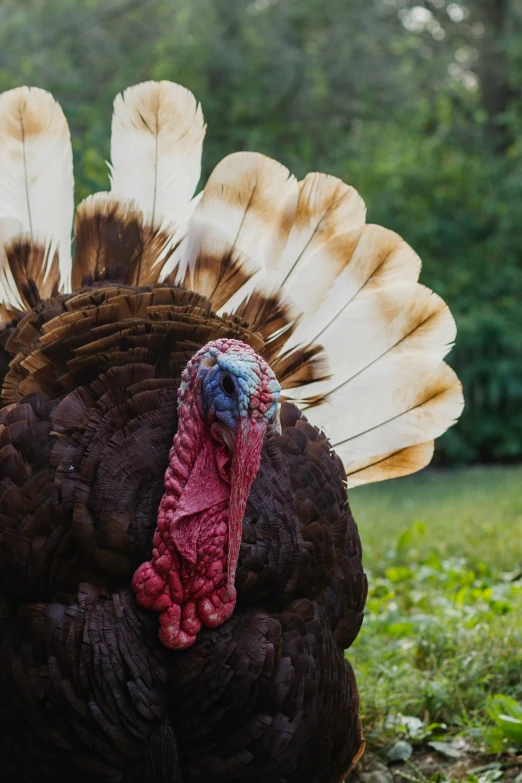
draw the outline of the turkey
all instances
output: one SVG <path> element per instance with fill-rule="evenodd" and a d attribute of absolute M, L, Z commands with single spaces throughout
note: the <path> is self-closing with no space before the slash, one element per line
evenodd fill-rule
<path fill-rule="evenodd" d="M 331 783 L 342 780 L 364 750 L 356 682 L 344 654 L 361 627 L 367 588 L 359 537 L 345 488 L 405 475 L 429 464 L 435 439 L 456 421 L 462 409 L 462 386 L 443 360 L 455 338 L 455 324 L 444 301 L 417 282 L 421 260 L 394 232 L 365 223 L 365 205 L 355 190 L 330 175 L 310 174 L 299 183 L 284 166 L 257 153 L 234 153 L 219 163 L 196 198 L 205 126 L 201 109 L 191 92 L 169 81 L 132 86 L 114 100 L 109 192 L 90 195 L 73 214 L 72 152 L 68 127 L 59 105 L 43 89 L 19 88 L 0 95 L 0 377 L 0 749 L 4 781 L 243 783 Z"/>

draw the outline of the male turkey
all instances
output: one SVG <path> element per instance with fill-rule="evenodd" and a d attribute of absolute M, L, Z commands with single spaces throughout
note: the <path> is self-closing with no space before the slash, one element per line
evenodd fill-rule
<path fill-rule="evenodd" d="M 299 184 L 282 165 L 261 155 L 241 152 L 225 158 L 215 169 L 201 195 L 191 200 L 199 179 L 204 122 L 193 95 L 176 84 L 151 82 L 131 88 L 116 99 L 112 131 L 111 192 L 88 197 L 76 210 L 72 264 L 70 239 L 73 210 L 72 156 L 68 128 L 60 106 L 43 90 L 20 88 L 0 96 L 0 277 L 2 301 L 0 447 L 1 766 L 6 781 L 133 781 L 329 783 L 340 781 L 363 751 L 356 682 L 343 653 L 359 632 L 366 593 L 358 533 L 347 504 L 346 487 L 412 473 L 430 462 L 434 440 L 456 421 L 462 408 L 461 384 L 443 360 L 455 336 L 455 324 L 444 302 L 417 282 L 421 261 L 395 233 L 365 223 L 365 207 L 357 192 L 333 177 L 311 173 Z"/>

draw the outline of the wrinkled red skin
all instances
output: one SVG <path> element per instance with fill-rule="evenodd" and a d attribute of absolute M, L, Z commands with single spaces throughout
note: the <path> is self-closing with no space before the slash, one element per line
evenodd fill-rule
<path fill-rule="evenodd" d="M 236 599 L 234 580 L 241 539 L 242 521 L 251 483 L 258 470 L 265 424 L 246 420 L 239 425 L 234 458 L 203 422 L 203 413 L 199 406 L 197 389 L 186 388 L 179 411 L 179 425 L 169 457 L 169 466 L 165 475 L 165 492 L 160 504 L 151 560 L 138 568 L 133 579 L 133 586 L 139 603 L 146 608 L 160 611 L 160 640 L 169 649 L 184 649 L 193 644 L 202 624 L 213 629 L 226 621 L 234 611 Z"/>

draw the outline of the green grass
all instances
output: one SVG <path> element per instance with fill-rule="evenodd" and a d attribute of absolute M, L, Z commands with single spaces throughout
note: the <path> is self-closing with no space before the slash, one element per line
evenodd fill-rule
<path fill-rule="evenodd" d="M 503 694 L 522 702 L 522 467 L 478 468 L 450 471 L 434 471 L 392 482 L 353 490 L 350 494 L 351 505 L 360 530 L 370 584 L 367 613 L 361 634 L 348 656 L 355 668 L 361 692 L 362 713 L 367 737 L 375 748 L 409 732 L 405 724 L 415 725 L 414 740 L 447 738 L 458 733 L 492 751 L 506 749 L 510 743 L 493 731 L 487 707 L 493 694 Z M 416 717 L 423 722 L 405 721 L 402 716 Z"/>
<path fill-rule="evenodd" d="M 351 506 L 363 540 L 366 565 L 376 571 L 394 546 L 400 533 L 421 520 L 428 528 L 428 534 L 416 542 L 419 554 L 423 556 L 434 550 L 442 557 L 464 557 L 474 561 L 483 561 L 501 572 L 522 567 L 522 465 L 517 467 L 469 468 L 461 470 L 438 470 L 426 471 L 413 476 L 351 490 L 349 494 Z"/>

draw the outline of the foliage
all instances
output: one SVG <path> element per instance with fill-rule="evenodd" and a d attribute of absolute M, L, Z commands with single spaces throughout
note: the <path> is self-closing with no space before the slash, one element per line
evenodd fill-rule
<path fill-rule="evenodd" d="M 326 170 L 351 182 L 369 203 L 369 218 L 400 232 L 424 259 L 423 281 L 447 299 L 456 318 L 460 334 L 451 361 L 464 381 L 467 407 L 461 422 L 442 441 L 438 460 L 454 462 L 515 460 L 522 455 L 522 260 L 518 218 L 522 181 L 522 139 L 519 102 L 522 71 L 522 0 L 277 0 L 83 0 L 3 0 L 0 10 L 0 91 L 26 82 L 52 90 L 63 105 L 72 127 L 78 180 L 77 199 L 108 185 L 105 160 L 108 156 L 110 107 L 115 94 L 130 84 L 149 78 L 182 81 L 202 101 L 208 126 L 204 160 L 204 176 L 223 155 L 238 149 L 255 149 L 280 159 L 299 176 L 312 169 Z"/>
<path fill-rule="evenodd" d="M 516 538 L 521 470 L 511 470 L 503 487 L 506 497 L 505 516 L 497 519 L 484 540 L 480 522 L 483 513 L 477 473 L 493 487 L 495 471 L 479 470 L 456 470 L 453 483 L 446 481 L 447 497 L 440 510 L 441 526 L 426 521 L 435 501 L 434 485 L 424 477 L 411 477 L 392 492 L 383 484 L 380 498 L 361 490 L 352 492 L 352 507 L 360 521 L 370 585 L 367 612 L 360 637 L 347 655 L 354 666 L 359 683 L 366 734 L 372 745 L 389 750 L 398 739 L 414 745 L 429 742 L 438 752 L 457 753 L 456 736 L 495 752 L 518 744 L 522 695 L 522 549 L 501 553 L 496 546 L 495 535 L 504 536 L 503 526 Z M 373 536 L 366 519 L 378 517 L 387 491 L 392 505 L 399 494 L 417 508 L 418 520 L 402 528 L 394 526 L 395 519 L 390 515 Z M 474 506 L 472 516 L 460 516 L 461 505 L 455 491 L 461 486 Z M 453 529 L 457 534 L 445 541 Z"/>
<path fill-rule="evenodd" d="M 489 699 L 487 706 L 488 715 L 495 724 L 495 729 L 490 733 L 489 740 L 496 750 L 501 749 L 504 743 L 507 742 L 514 746 L 515 749 L 522 749 L 522 706 L 515 700 L 505 695 L 497 694 Z"/>

